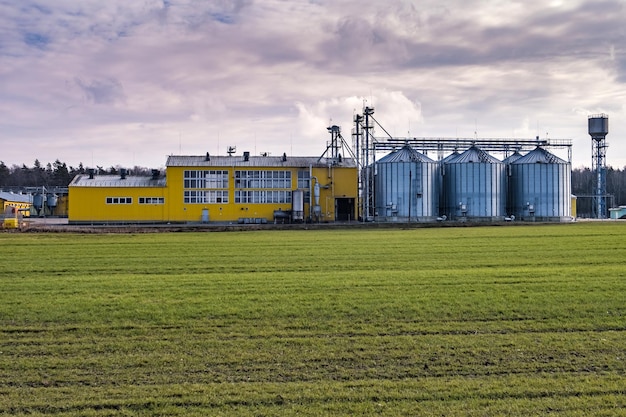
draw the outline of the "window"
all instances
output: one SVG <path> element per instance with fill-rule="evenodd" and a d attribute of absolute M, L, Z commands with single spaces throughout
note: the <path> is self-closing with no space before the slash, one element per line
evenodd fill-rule
<path fill-rule="evenodd" d="M 283 190 L 275 190 L 277 191 L 269 190 L 252 190 L 248 191 L 242 190 L 237 190 L 235 193 L 235 203 L 277 204 L 282 204 L 291 203 L 291 191 Z"/>
<path fill-rule="evenodd" d="M 228 196 L 229 178 L 228 171 L 222 170 L 186 170 L 184 173 L 184 203 L 195 204 L 215 204 L 228 203 L 229 199 Z"/>
<path fill-rule="evenodd" d="M 132 204 L 132 198 L 130 197 L 107 197 L 106 200 L 106 204 Z"/>
<path fill-rule="evenodd" d="M 297 188 L 300 189 L 310 189 L 310 172 L 307 170 L 300 170 L 302 171 L 298 171 Z"/>
<path fill-rule="evenodd" d="M 189 188 L 196 189 L 206 189 L 210 188 L 215 189 L 228 189 L 228 171 L 218 170 L 186 170 L 184 173 L 184 188 L 189 189 Z"/>
<path fill-rule="evenodd" d="M 138 203 L 141 204 L 164 204 L 164 198 L 162 197 L 139 197 L 138 199 Z"/>
<path fill-rule="evenodd" d="M 214 190 L 205 190 L 201 191 L 189 190 L 184 190 L 184 202 L 192 204 L 213 204 L 228 203 L 228 191 Z"/>
<path fill-rule="evenodd" d="M 256 170 L 254 171 L 235 171 L 235 188 L 243 189 L 247 188 L 258 189 L 291 189 L 291 171 L 262 171 Z"/>

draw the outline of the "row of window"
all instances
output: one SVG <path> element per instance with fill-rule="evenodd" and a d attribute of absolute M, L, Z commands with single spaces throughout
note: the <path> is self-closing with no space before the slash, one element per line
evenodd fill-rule
<path fill-rule="evenodd" d="M 106 197 L 106 204 L 132 204 L 134 198 L 130 197 Z M 138 200 L 139 204 L 164 204 L 164 197 L 139 197 Z"/>
<path fill-rule="evenodd" d="M 235 203 L 252 203 L 259 204 L 288 203 L 292 203 L 292 195 L 291 191 L 281 190 L 272 191 L 272 190 L 260 191 L 235 191 Z M 184 203 L 193 204 L 214 204 L 229 203 L 229 198 L 228 191 L 216 190 L 195 191 L 189 190 L 184 192 Z M 144 204 L 161 205 L 165 202 L 163 197 L 138 197 L 138 204 Z M 106 197 L 106 204 L 132 204 L 134 198 L 130 197 Z M 305 202 L 310 202 L 310 194 L 307 190 L 305 193 Z"/>
<path fill-rule="evenodd" d="M 285 189 L 291 189 L 291 171 L 267 171 L 256 170 L 252 171 L 235 171 L 235 188 L 243 188 L 266 189 L 276 188 Z"/>
<path fill-rule="evenodd" d="M 106 203 L 109 204 L 132 204 L 132 197 L 107 197 L 106 199 Z"/>
<path fill-rule="evenodd" d="M 197 191 L 190 191 L 186 190 L 184 193 L 184 202 L 192 204 L 205 204 L 228 203 L 228 191 L 217 190 Z"/>
<path fill-rule="evenodd" d="M 235 191 L 235 203 L 254 203 L 258 204 L 281 203 L 291 203 L 292 199 L 291 191 Z"/>
<path fill-rule="evenodd" d="M 186 170 L 184 173 L 184 188 L 203 189 L 209 188 L 220 189 L 228 189 L 228 171 L 218 170 Z"/>
<path fill-rule="evenodd" d="M 235 191 L 235 203 L 255 203 L 260 204 L 283 203 L 291 203 L 292 199 L 290 190 L 292 185 L 291 171 L 237 170 L 235 174 L 235 189 L 286 189 L 284 190 Z M 229 202 L 228 187 L 228 171 L 222 170 L 184 170 L 184 203 L 195 204 L 217 204 Z M 299 189 L 308 189 L 310 185 L 310 175 L 308 170 L 302 170 L 297 172 L 297 185 Z M 133 197 L 106 197 L 106 204 L 132 204 Z M 138 197 L 139 204 L 164 204 L 164 197 Z M 310 197 L 308 191 L 305 198 L 308 203 Z M 210 189 L 208 190 L 196 190 L 198 189 Z"/>
<path fill-rule="evenodd" d="M 162 197 L 139 197 L 139 204 L 164 204 L 164 198 Z"/>
<path fill-rule="evenodd" d="M 291 189 L 292 182 L 291 175 L 291 171 L 236 170 L 235 173 L 235 188 L 270 189 Z M 227 189 L 229 180 L 228 171 L 222 170 L 184 170 L 184 189 Z M 303 189 L 310 188 L 310 173 L 306 170 L 302 170 L 297 172 L 297 187 Z"/>

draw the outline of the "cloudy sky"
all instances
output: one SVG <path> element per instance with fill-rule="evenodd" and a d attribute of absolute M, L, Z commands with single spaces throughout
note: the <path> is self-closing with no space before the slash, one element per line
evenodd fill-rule
<path fill-rule="evenodd" d="M 61 160 L 69 165 L 162 167 L 170 154 L 225 154 L 228 146 L 236 146 L 238 152 L 321 156 L 330 137 L 325 127 L 338 124 L 349 141 L 353 116 L 366 105 L 375 107 L 375 117 L 393 136 L 573 139 L 573 167 L 591 166 L 591 140 L 587 133 L 587 115 L 599 113 L 609 114 L 607 164 L 621 169 L 626 162 L 626 0 L 359 0 L 0 0 L 0 159 L 8 165 Z"/>

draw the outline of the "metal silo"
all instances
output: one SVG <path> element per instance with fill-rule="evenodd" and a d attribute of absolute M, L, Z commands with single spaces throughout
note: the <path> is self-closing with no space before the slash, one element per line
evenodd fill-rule
<path fill-rule="evenodd" d="M 379 218 L 390 221 L 397 220 L 433 221 L 438 215 L 437 166 L 436 162 L 407 145 L 385 156 L 376 162 L 376 176 L 375 185 L 376 207 Z"/>
<path fill-rule="evenodd" d="M 451 219 L 461 220 L 468 219 L 490 221 L 504 216 L 506 197 L 505 164 L 477 147 L 473 146 L 456 157 L 449 159 L 443 163 L 443 177 L 444 193 L 443 198 L 444 214 Z"/>
<path fill-rule="evenodd" d="M 522 154 L 516 151 L 501 161 L 506 165 L 506 187 L 507 191 L 506 196 L 506 202 L 505 211 L 508 216 L 514 215 L 515 209 L 514 211 L 513 195 L 514 191 L 510 180 L 511 172 L 511 164 L 523 156 Z"/>
<path fill-rule="evenodd" d="M 538 147 L 526 155 L 518 159 L 511 164 L 511 174 L 510 179 L 514 214 L 517 218 L 525 220 L 558 221 L 564 221 L 571 220 L 571 164 L 561 159 L 542 148 Z"/>

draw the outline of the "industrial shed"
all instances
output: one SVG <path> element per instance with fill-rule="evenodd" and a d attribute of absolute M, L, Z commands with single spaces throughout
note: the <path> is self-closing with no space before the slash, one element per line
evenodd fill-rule
<path fill-rule="evenodd" d="M 358 192 L 356 163 L 354 159 L 344 158 L 269 156 L 251 156 L 247 151 L 242 155 L 215 155 L 185 156 L 173 155 L 168 157 L 165 176 L 155 171 L 151 177 L 137 177 L 122 171 L 120 175 L 96 175 L 92 172 L 76 176 L 69 186 L 70 200 L 69 223 L 99 223 L 186 222 L 199 223 L 218 222 L 255 223 L 312 221 L 319 222 L 348 221 L 356 218 Z"/>
<path fill-rule="evenodd" d="M 0 191 L 0 213 L 4 213 L 8 208 L 14 208 L 28 216 L 30 213 L 31 208 L 33 204 L 32 197 L 31 195 Z"/>
<path fill-rule="evenodd" d="M 119 175 L 96 175 L 92 169 L 88 174 L 78 174 L 69 185 L 69 198 L 68 219 L 69 223 L 118 223 L 141 222 L 159 222 L 168 221 L 169 215 L 165 202 L 167 198 L 167 190 L 165 178 L 155 171 L 152 176 L 136 176 L 130 175 L 123 169 Z"/>

